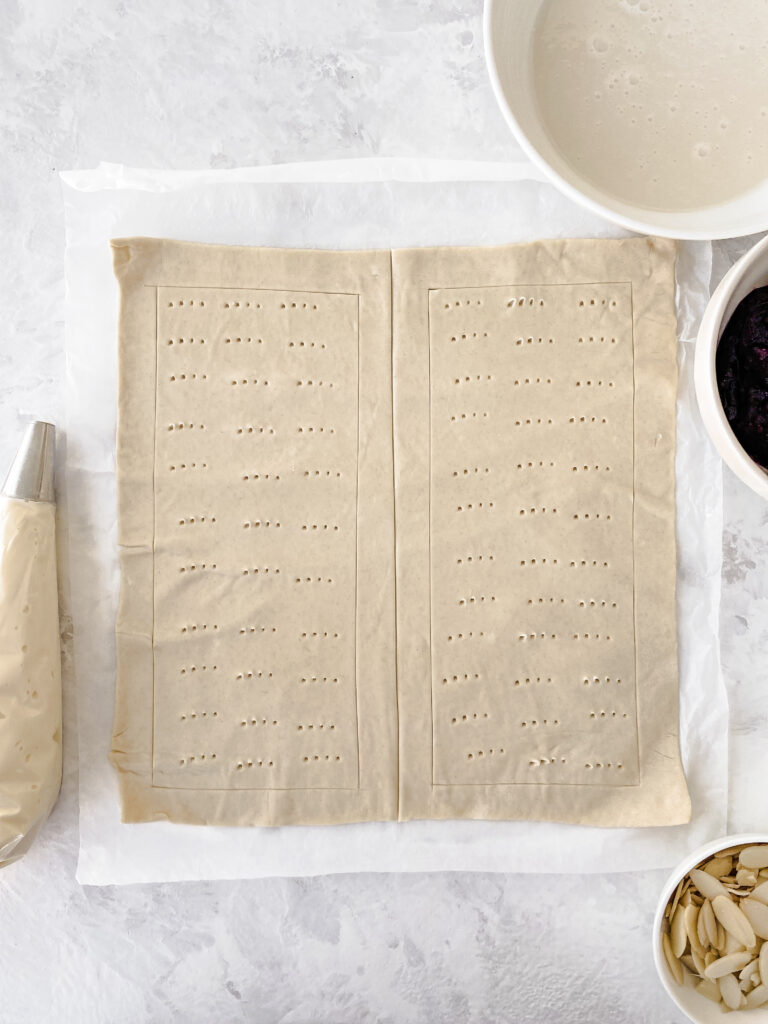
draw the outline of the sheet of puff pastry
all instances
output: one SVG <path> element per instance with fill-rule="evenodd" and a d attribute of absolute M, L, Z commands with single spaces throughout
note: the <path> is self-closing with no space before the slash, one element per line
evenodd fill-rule
<path fill-rule="evenodd" d="M 117 630 L 118 671 L 112 759 L 119 773 L 124 822 L 163 820 L 214 825 L 327 824 L 397 817 L 397 743 L 391 386 L 391 260 L 389 252 L 317 252 L 213 246 L 135 237 L 113 241 L 114 266 L 121 292 L 119 331 L 118 502 L 122 585 Z"/>
<path fill-rule="evenodd" d="M 675 478 L 676 325 L 674 305 L 675 243 L 639 237 L 625 240 L 561 240 L 494 248 L 440 248 L 393 252 L 393 283 L 400 818 L 536 819 L 604 826 L 672 825 L 690 820 L 690 803 L 679 755 L 675 588 Z"/>

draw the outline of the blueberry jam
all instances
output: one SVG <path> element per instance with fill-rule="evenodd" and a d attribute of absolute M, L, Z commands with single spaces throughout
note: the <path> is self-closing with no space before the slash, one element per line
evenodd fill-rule
<path fill-rule="evenodd" d="M 726 417 L 736 437 L 748 455 L 763 468 L 768 469 L 768 285 L 754 290 L 740 302 L 724 330 L 716 353 L 716 372 L 720 397 Z"/>

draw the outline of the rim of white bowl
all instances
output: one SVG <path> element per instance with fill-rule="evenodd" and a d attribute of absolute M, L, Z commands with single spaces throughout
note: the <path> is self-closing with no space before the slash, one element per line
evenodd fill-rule
<path fill-rule="evenodd" d="M 755 264 L 765 260 L 768 275 L 768 235 L 739 259 L 724 276 L 710 298 L 698 332 L 694 360 L 694 381 L 698 404 L 707 432 L 722 458 L 742 481 L 760 496 L 768 501 L 768 475 L 745 451 L 731 428 L 724 411 L 717 384 L 716 361 L 717 349 L 725 323 L 728 306 L 744 277 Z"/>
<path fill-rule="evenodd" d="M 701 1019 L 691 1016 L 689 1009 L 680 999 L 676 982 L 670 976 L 670 972 L 663 953 L 661 941 L 663 915 L 668 902 L 682 878 L 701 861 L 723 849 L 738 845 L 768 844 L 768 833 L 743 833 L 723 836 L 700 846 L 680 861 L 669 875 L 664 884 L 654 917 L 652 939 L 652 948 L 655 967 L 663 986 L 674 1003 L 689 1019 L 699 1024 Z M 755 1016 L 756 1011 L 752 1011 L 747 1019 L 756 1022 L 764 1018 Z M 707 1005 L 706 999 L 702 996 L 703 1003 Z"/>
<path fill-rule="evenodd" d="M 693 228 L 681 224 L 661 225 L 650 220 L 626 215 L 613 207 L 607 195 L 601 202 L 586 195 L 554 169 L 528 138 L 513 112 L 505 95 L 498 70 L 491 31 L 492 13 L 496 6 L 510 0 L 484 0 L 483 21 L 484 52 L 491 85 L 498 105 L 508 125 L 527 156 L 561 192 L 582 206 L 631 231 L 663 237 L 691 240 L 708 240 L 737 237 L 768 230 L 768 210 L 746 231 L 739 227 L 719 227 L 714 230 Z"/>

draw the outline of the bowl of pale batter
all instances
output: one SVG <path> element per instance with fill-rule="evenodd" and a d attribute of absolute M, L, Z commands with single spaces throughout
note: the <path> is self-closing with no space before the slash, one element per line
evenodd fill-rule
<path fill-rule="evenodd" d="M 486 0 L 484 22 L 486 55 L 492 84 L 503 114 L 526 153 L 562 191 L 593 210 L 632 230 L 680 238 L 734 237 L 768 229 L 768 77 L 764 67 L 768 45 L 768 0 L 741 0 L 725 7 L 707 0 Z"/>

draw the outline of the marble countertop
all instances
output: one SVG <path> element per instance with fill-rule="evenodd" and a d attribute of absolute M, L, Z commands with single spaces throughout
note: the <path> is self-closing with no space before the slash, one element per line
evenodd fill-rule
<path fill-rule="evenodd" d="M 77 845 L 77 770 L 71 666 L 67 666 L 65 733 L 68 737 L 63 795 L 44 833 L 24 860 L 0 873 L 0 920 L 3 932 L 0 1021 L 15 1024 L 134 1024 L 145 1021 L 359 1024 L 366 1021 L 648 1024 L 683 1020 L 655 979 L 648 933 L 663 872 L 607 876 L 381 875 L 97 888 L 80 887 L 74 880 Z M 309 159 L 393 155 L 509 160 L 520 156 L 493 101 L 482 54 L 480 0 L 35 0 L 0 4 L 0 121 L 4 158 L 0 167 L 0 208 L 4 240 L 0 301 L 5 326 L 0 344 L 0 465 L 7 465 L 29 417 L 61 420 L 63 374 L 63 221 L 58 171 L 108 160 L 137 166 L 224 167 Z M 768 508 L 725 469 L 725 514 L 721 633 L 723 669 L 731 704 L 731 831 L 766 828 L 768 792 L 749 774 L 752 754 L 768 729 Z M 715 279 L 748 245 L 743 240 L 715 245 Z"/>

